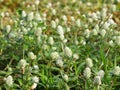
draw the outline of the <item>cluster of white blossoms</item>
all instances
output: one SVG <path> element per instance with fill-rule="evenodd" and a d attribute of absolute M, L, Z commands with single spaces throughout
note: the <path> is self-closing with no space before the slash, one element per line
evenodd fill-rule
<path fill-rule="evenodd" d="M 120 67 L 118 66 L 116 66 L 113 71 L 113 74 L 117 76 L 119 76 L 120 74 Z"/>
<path fill-rule="evenodd" d="M 37 87 L 37 83 L 39 83 L 39 78 L 36 76 L 32 77 L 32 79 L 33 83 L 30 89 L 33 90 Z"/>
<path fill-rule="evenodd" d="M 5 81 L 8 86 L 11 87 L 13 84 L 13 78 L 10 74 L 7 78 L 4 78 Z"/>
<path fill-rule="evenodd" d="M 91 69 L 88 67 L 87 66 L 83 72 L 83 74 L 86 79 L 90 78 L 91 74 Z"/>
<path fill-rule="evenodd" d="M 69 47 L 65 47 L 65 53 L 68 57 L 72 57 L 72 51 Z"/>
<path fill-rule="evenodd" d="M 35 60 L 37 58 L 35 54 L 33 52 L 29 52 L 28 55 L 28 56 L 31 60 Z"/>
<path fill-rule="evenodd" d="M 21 68 L 25 68 L 28 63 L 27 63 L 25 59 L 21 59 L 18 64 L 20 67 Z"/>

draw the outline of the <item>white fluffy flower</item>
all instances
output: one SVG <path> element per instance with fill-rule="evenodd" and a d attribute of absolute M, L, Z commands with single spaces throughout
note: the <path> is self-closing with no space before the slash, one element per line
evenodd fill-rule
<path fill-rule="evenodd" d="M 65 81 L 67 82 L 68 80 L 69 79 L 67 74 L 65 74 L 62 76 Z"/>
<path fill-rule="evenodd" d="M 91 33 L 93 34 L 91 35 L 96 35 L 94 36 L 98 35 L 98 31 L 95 29 L 93 29 Z"/>
<path fill-rule="evenodd" d="M 81 25 L 80 19 L 78 19 L 76 20 L 76 24 L 79 28 Z"/>
<path fill-rule="evenodd" d="M 90 30 L 88 29 L 86 29 L 84 33 L 85 37 L 88 38 L 89 38 L 90 34 Z"/>
<path fill-rule="evenodd" d="M 33 20 L 34 16 L 34 13 L 32 12 L 30 12 L 27 17 L 28 22 L 29 21 Z"/>
<path fill-rule="evenodd" d="M 21 59 L 18 64 L 21 68 L 26 68 L 24 67 L 28 64 L 27 63 L 25 59 Z"/>
<path fill-rule="evenodd" d="M 52 8 L 51 10 L 53 15 L 56 15 L 56 10 Z"/>
<path fill-rule="evenodd" d="M 66 15 L 63 15 L 62 18 L 64 21 L 67 21 L 67 19 Z"/>
<path fill-rule="evenodd" d="M 23 18 L 27 16 L 26 12 L 23 10 L 22 12 L 22 16 Z"/>
<path fill-rule="evenodd" d="M 51 26 L 54 30 L 55 29 L 57 25 L 56 26 L 56 22 L 52 20 L 51 22 Z"/>
<path fill-rule="evenodd" d="M 32 77 L 32 81 L 35 83 L 38 83 L 39 82 L 39 78 L 37 76 L 33 76 L 35 77 Z"/>
<path fill-rule="evenodd" d="M 57 52 L 52 52 L 51 54 L 51 58 L 54 59 L 58 59 L 59 55 L 59 53 Z"/>
<path fill-rule="evenodd" d="M 63 40 L 64 40 L 64 35 L 62 35 L 64 34 L 60 35 L 60 39 Z"/>
<path fill-rule="evenodd" d="M 59 35 L 64 35 L 64 31 L 62 26 L 60 24 L 57 28 L 57 31 Z"/>
<path fill-rule="evenodd" d="M 10 74 L 5 80 L 5 81 L 8 86 L 12 86 L 13 84 L 13 78 Z"/>
<path fill-rule="evenodd" d="M 103 70 L 100 70 L 97 75 L 101 77 L 102 79 L 104 77 L 104 73 L 105 74 Z"/>
<path fill-rule="evenodd" d="M 105 29 L 101 29 L 103 30 L 99 30 L 101 31 L 99 32 L 102 37 L 104 37 L 106 34 L 106 30 Z"/>
<path fill-rule="evenodd" d="M 30 89 L 30 90 L 34 90 L 37 86 L 37 83 L 33 83 L 33 84 Z"/>
<path fill-rule="evenodd" d="M 42 33 L 42 29 L 40 27 L 35 30 L 35 34 L 36 36 L 40 36 Z"/>
<path fill-rule="evenodd" d="M 120 46 L 120 36 L 116 36 L 115 41 L 118 46 Z"/>
<path fill-rule="evenodd" d="M 84 77 L 88 79 L 89 77 L 90 79 L 91 73 L 91 69 L 88 67 L 86 68 L 85 69 L 83 72 Z"/>
<path fill-rule="evenodd" d="M 72 52 L 70 48 L 69 47 L 65 47 L 65 53 L 68 57 L 72 57 Z"/>
<path fill-rule="evenodd" d="M 116 66 L 113 71 L 113 74 L 117 76 L 120 75 L 120 67 L 118 66 Z"/>
<path fill-rule="evenodd" d="M 48 43 L 51 45 L 55 44 L 54 43 L 53 37 L 49 37 Z"/>
<path fill-rule="evenodd" d="M 63 61 L 61 57 L 59 57 L 56 61 L 56 65 L 59 67 L 63 67 Z"/>
<path fill-rule="evenodd" d="M 73 54 L 73 58 L 77 60 L 78 58 L 79 60 L 79 55 L 77 54 Z"/>
<path fill-rule="evenodd" d="M 28 55 L 29 58 L 33 60 L 36 59 L 36 54 L 35 56 L 33 52 L 29 52 Z"/>
<path fill-rule="evenodd" d="M 42 20 L 41 17 L 39 13 L 35 13 L 35 18 L 34 16 L 35 20 L 39 20 L 37 21 Z"/>
<path fill-rule="evenodd" d="M 11 29 L 11 26 L 10 25 L 6 25 L 6 29 L 7 33 L 9 33 Z"/>
<path fill-rule="evenodd" d="M 35 4 L 38 5 L 39 5 L 40 1 L 39 0 L 35 0 Z"/>
<path fill-rule="evenodd" d="M 102 84 L 101 83 L 101 77 L 99 76 L 95 76 L 93 83 L 93 84 L 98 85 Z"/>
<path fill-rule="evenodd" d="M 89 67 L 93 67 L 93 63 L 91 58 L 86 58 L 86 65 Z"/>
<path fill-rule="evenodd" d="M 115 46 L 114 45 L 114 44 L 113 40 L 111 40 L 108 42 L 111 47 Z"/>

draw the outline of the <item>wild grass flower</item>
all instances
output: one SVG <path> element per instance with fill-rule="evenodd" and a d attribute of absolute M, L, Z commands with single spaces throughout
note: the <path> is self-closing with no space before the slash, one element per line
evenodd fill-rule
<path fill-rule="evenodd" d="M 59 57 L 59 53 L 55 51 L 56 52 L 52 52 L 51 54 L 51 58 L 54 59 L 58 59 Z"/>
<path fill-rule="evenodd" d="M 91 69 L 88 67 L 86 67 L 83 72 L 84 77 L 87 79 L 91 77 Z"/>
<path fill-rule="evenodd" d="M 6 78 L 5 79 L 6 84 L 10 87 L 13 85 L 13 77 L 10 75 Z"/>
<path fill-rule="evenodd" d="M 72 51 L 69 47 L 65 47 L 65 53 L 68 57 L 72 57 Z"/>
<path fill-rule="evenodd" d="M 32 12 L 28 13 L 27 18 L 28 22 L 29 21 L 33 20 L 34 16 L 34 14 L 35 13 Z"/>
<path fill-rule="evenodd" d="M 79 55 L 75 53 L 74 55 L 73 53 L 73 58 L 77 60 L 78 58 L 79 60 Z"/>
<path fill-rule="evenodd" d="M 60 35 L 64 35 L 64 31 L 62 26 L 60 25 L 58 25 L 57 30 L 58 34 Z"/>
<path fill-rule="evenodd" d="M 35 35 L 37 36 L 41 36 L 42 32 L 42 28 L 40 27 L 38 27 L 35 31 Z"/>
<path fill-rule="evenodd" d="M 25 68 L 27 64 L 26 60 L 25 59 L 21 59 L 18 64 L 21 68 Z"/>
<path fill-rule="evenodd" d="M 96 74 L 101 77 L 101 80 L 104 76 L 105 72 L 102 70 L 101 70 Z"/>
<path fill-rule="evenodd" d="M 55 44 L 54 43 L 53 37 L 49 37 L 48 43 L 51 45 Z"/>
<path fill-rule="evenodd" d="M 64 65 L 62 58 L 60 57 L 58 57 L 56 61 L 56 65 L 59 67 L 63 67 L 63 63 Z"/>
<path fill-rule="evenodd" d="M 91 58 L 86 58 L 86 66 L 91 67 L 89 68 L 93 67 L 93 63 Z"/>
<path fill-rule="evenodd" d="M 99 76 L 95 76 L 93 83 L 93 84 L 97 85 L 101 85 L 101 77 Z"/>
<path fill-rule="evenodd" d="M 28 57 L 32 60 L 33 60 L 37 58 L 35 54 L 33 52 L 29 52 L 28 55 Z"/>
<path fill-rule="evenodd" d="M 22 12 L 22 16 L 23 18 L 27 16 L 26 12 L 23 10 Z"/>
<path fill-rule="evenodd" d="M 62 76 L 65 81 L 68 82 L 69 79 L 67 74 L 65 74 Z"/>
<path fill-rule="evenodd" d="M 117 76 L 119 76 L 120 74 L 120 67 L 118 66 L 116 66 L 113 71 L 113 74 Z"/>
<path fill-rule="evenodd" d="M 54 30 L 56 27 L 57 26 L 55 21 L 53 19 L 51 22 L 51 26 Z"/>

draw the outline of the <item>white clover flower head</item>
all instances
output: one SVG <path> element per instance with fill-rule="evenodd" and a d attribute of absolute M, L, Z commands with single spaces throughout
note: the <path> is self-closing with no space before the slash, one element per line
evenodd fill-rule
<path fill-rule="evenodd" d="M 63 61 L 61 57 L 57 57 L 59 58 L 56 60 L 56 65 L 59 67 L 63 67 Z"/>
<path fill-rule="evenodd" d="M 92 18 L 95 20 L 99 19 L 98 18 L 97 14 L 94 12 L 92 14 Z"/>
<path fill-rule="evenodd" d="M 21 59 L 18 64 L 21 68 L 25 68 L 27 64 L 26 60 L 25 59 Z"/>
<path fill-rule="evenodd" d="M 48 50 L 49 48 L 50 47 L 46 44 L 44 44 L 43 47 L 44 50 Z"/>
<path fill-rule="evenodd" d="M 42 32 L 42 31 L 41 27 L 38 27 L 35 31 L 35 35 L 37 36 L 41 36 Z"/>
<path fill-rule="evenodd" d="M 110 23 L 106 22 L 105 22 L 103 26 L 104 29 L 108 30 L 110 25 Z"/>
<path fill-rule="evenodd" d="M 5 81 L 8 86 L 12 86 L 13 84 L 13 78 L 10 74 L 5 80 Z"/>
<path fill-rule="evenodd" d="M 79 60 L 79 55 L 75 53 L 74 55 L 73 53 L 73 58 L 77 60 L 78 58 Z"/>
<path fill-rule="evenodd" d="M 54 30 L 56 27 L 57 26 L 55 21 L 53 19 L 51 22 L 51 26 Z"/>
<path fill-rule="evenodd" d="M 33 20 L 34 16 L 34 13 L 32 12 L 30 12 L 27 17 L 28 22 L 29 21 Z"/>
<path fill-rule="evenodd" d="M 105 72 L 102 70 L 101 70 L 96 74 L 102 78 L 104 77 Z"/>
<path fill-rule="evenodd" d="M 16 37 L 16 33 L 14 32 L 10 32 L 8 37 L 10 38 L 8 39 L 14 39 Z"/>
<path fill-rule="evenodd" d="M 75 20 L 74 16 L 72 16 L 70 17 L 72 22 L 76 21 Z"/>
<path fill-rule="evenodd" d="M 5 17 L 5 13 L 3 12 L 2 11 L 0 15 L 3 17 Z"/>
<path fill-rule="evenodd" d="M 69 79 L 67 74 L 65 74 L 62 76 L 65 81 L 68 82 L 68 78 Z"/>
<path fill-rule="evenodd" d="M 52 8 L 51 10 L 53 15 L 56 15 L 56 10 Z"/>
<path fill-rule="evenodd" d="M 6 30 L 8 34 L 11 30 L 11 26 L 10 25 L 6 25 Z"/>
<path fill-rule="evenodd" d="M 101 14 L 102 18 L 106 18 L 107 14 L 107 8 L 103 8 Z"/>
<path fill-rule="evenodd" d="M 47 6 L 45 7 L 50 8 L 52 7 L 52 3 L 48 2 Z"/>
<path fill-rule="evenodd" d="M 49 37 L 48 43 L 51 45 L 55 44 L 54 43 L 53 37 Z"/>
<path fill-rule="evenodd" d="M 86 65 L 89 67 L 93 67 L 93 63 L 91 58 L 86 58 Z"/>
<path fill-rule="evenodd" d="M 66 31 L 67 29 L 67 32 L 69 32 L 71 31 L 70 27 L 67 27 Z"/>
<path fill-rule="evenodd" d="M 66 45 L 65 49 L 65 53 L 68 57 L 72 57 L 72 50 L 68 47 Z"/>
<path fill-rule="evenodd" d="M 60 23 L 59 22 L 59 19 L 57 17 L 55 20 L 56 24 Z"/>
<path fill-rule="evenodd" d="M 113 40 L 111 40 L 108 42 L 111 47 L 115 46 L 114 45 L 114 44 Z"/>
<path fill-rule="evenodd" d="M 39 81 L 39 77 L 35 76 L 33 78 L 32 76 L 32 80 L 34 83 L 38 83 Z"/>
<path fill-rule="evenodd" d="M 35 56 L 33 52 L 29 52 L 28 55 L 29 58 L 33 60 L 36 59 L 36 54 Z"/>
<path fill-rule="evenodd" d="M 99 76 L 95 76 L 93 83 L 93 84 L 97 85 L 101 85 L 101 77 Z"/>
<path fill-rule="evenodd" d="M 100 34 L 103 38 L 106 34 L 106 31 L 107 30 L 103 29 L 99 31 Z"/>
<path fill-rule="evenodd" d="M 89 38 L 90 34 L 91 33 L 89 29 L 86 29 L 84 33 L 85 37 L 88 38 Z"/>
<path fill-rule="evenodd" d="M 64 21 L 67 21 L 67 19 L 66 15 L 63 15 L 62 18 Z"/>
<path fill-rule="evenodd" d="M 22 16 L 23 18 L 27 16 L 26 12 L 23 10 L 22 12 Z"/>
<path fill-rule="evenodd" d="M 120 36 L 116 36 L 115 41 L 115 42 L 119 47 L 120 45 Z"/>
<path fill-rule="evenodd" d="M 86 41 L 82 39 L 80 43 L 84 46 L 86 45 Z"/>
<path fill-rule="evenodd" d="M 54 59 L 58 59 L 59 55 L 59 53 L 55 51 L 56 52 L 52 52 L 51 54 L 51 58 Z"/>
<path fill-rule="evenodd" d="M 64 35 L 64 31 L 62 26 L 60 25 L 58 25 L 57 30 L 58 34 L 60 35 Z"/>
<path fill-rule="evenodd" d="M 61 41 L 62 40 L 64 40 L 64 35 L 62 33 L 60 36 Z"/>
<path fill-rule="evenodd" d="M 41 21 L 39 20 L 42 20 L 40 14 L 39 13 L 35 13 L 35 18 L 34 16 L 35 20 Z"/>
<path fill-rule="evenodd" d="M 86 79 L 90 78 L 91 74 L 91 69 L 88 67 L 87 66 L 83 72 L 83 74 Z"/>
<path fill-rule="evenodd" d="M 38 5 L 39 5 L 40 1 L 41 0 L 35 0 L 35 4 Z"/>
<path fill-rule="evenodd" d="M 37 83 L 33 83 L 30 89 L 30 90 L 34 90 L 37 86 Z"/>
<path fill-rule="evenodd" d="M 33 68 L 35 71 L 36 72 L 40 71 L 39 70 L 39 66 L 38 65 L 34 65 Z"/>
<path fill-rule="evenodd" d="M 76 20 L 76 24 L 79 28 L 81 25 L 80 19 L 78 19 Z"/>
<path fill-rule="evenodd" d="M 63 43 L 67 43 L 67 41 L 69 40 L 65 39 L 64 38 Z"/>
<path fill-rule="evenodd" d="M 91 34 L 95 36 L 98 35 L 98 31 L 95 29 L 93 29 L 91 33 L 93 33 Z"/>
<path fill-rule="evenodd" d="M 118 66 L 116 66 L 113 71 L 113 74 L 117 76 L 119 76 L 120 74 L 120 67 Z"/>

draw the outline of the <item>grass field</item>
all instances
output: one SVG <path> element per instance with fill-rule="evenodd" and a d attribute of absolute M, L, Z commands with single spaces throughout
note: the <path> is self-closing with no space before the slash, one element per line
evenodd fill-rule
<path fill-rule="evenodd" d="M 0 90 L 120 90 L 120 0 L 0 0 Z"/>

